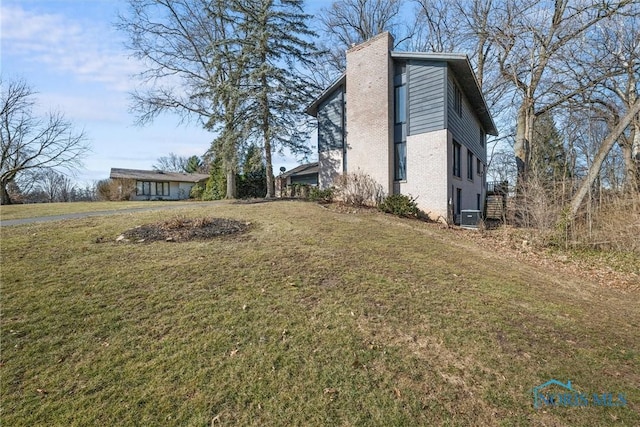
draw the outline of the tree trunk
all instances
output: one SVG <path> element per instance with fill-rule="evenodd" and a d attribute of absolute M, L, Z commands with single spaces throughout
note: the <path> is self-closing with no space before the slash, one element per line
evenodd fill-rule
<path fill-rule="evenodd" d="M 226 192 L 225 199 L 236 199 L 237 197 L 236 180 L 236 176 L 235 172 L 229 165 L 225 166 L 226 172 Z"/>
<path fill-rule="evenodd" d="M 518 187 L 527 182 L 527 175 L 529 170 L 531 157 L 531 142 L 533 134 L 534 111 L 530 101 L 525 99 L 519 109 L 517 117 L 517 123 L 516 136 L 514 146 L 514 152 L 516 160 L 517 171 Z"/>
<path fill-rule="evenodd" d="M 3 181 L 0 185 L 0 205 L 8 205 L 12 204 L 12 201 L 7 190 L 8 181 L 7 183 Z"/>
<path fill-rule="evenodd" d="M 569 213 L 571 218 L 575 217 L 581 205 L 591 186 L 598 176 L 602 165 L 606 157 L 616 141 L 629 125 L 636 115 L 640 113 L 640 98 L 630 108 L 625 116 L 621 120 L 619 124 L 610 132 L 601 145 L 585 178 L 578 190 L 571 200 Z"/>
<path fill-rule="evenodd" d="M 262 131 L 264 139 L 265 160 L 266 168 L 266 181 L 267 187 L 266 198 L 271 198 L 275 197 L 275 189 L 273 177 L 272 154 L 272 149 L 270 135 L 270 114 L 268 96 L 268 83 L 266 74 L 264 72 L 261 77 L 262 95 L 261 93 L 262 115 Z M 266 54 L 263 58 L 263 63 L 266 62 Z"/>
<path fill-rule="evenodd" d="M 625 180 L 626 187 L 633 192 L 637 192 L 640 191 L 640 119 L 636 118 L 632 125 L 630 135 L 630 146 L 624 147 L 623 151 L 626 169 Z"/>

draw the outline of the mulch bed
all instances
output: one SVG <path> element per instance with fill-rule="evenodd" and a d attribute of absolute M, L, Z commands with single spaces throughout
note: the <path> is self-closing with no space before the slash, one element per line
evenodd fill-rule
<path fill-rule="evenodd" d="M 115 240 L 119 242 L 134 242 L 139 243 L 157 241 L 180 242 L 195 240 L 206 240 L 216 237 L 242 233 L 246 232 L 250 227 L 251 223 L 222 218 L 192 218 L 178 217 L 157 223 L 138 226 L 126 231 Z"/>

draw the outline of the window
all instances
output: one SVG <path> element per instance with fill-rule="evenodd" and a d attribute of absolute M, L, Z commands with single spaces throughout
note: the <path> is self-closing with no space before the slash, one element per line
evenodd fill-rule
<path fill-rule="evenodd" d="M 454 82 L 454 108 L 459 117 L 462 117 L 462 93 L 458 87 Z"/>
<path fill-rule="evenodd" d="M 136 195 L 155 196 L 169 196 L 169 192 L 170 186 L 168 182 L 158 182 L 140 181 L 136 181 Z"/>
<path fill-rule="evenodd" d="M 480 211 L 481 209 L 481 194 L 477 194 L 477 210 Z"/>
<path fill-rule="evenodd" d="M 169 194 L 169 183 L 167 182 L 157 182 L 156 185 L 156 195 L 161 196 L 168 196 Z"/>
<path fill-rule="evenodd" d="M 473 159 L 474 161 L 473 153 L 469 150 L 467 150 L 467 179 L 472 180 L 472 182 L 474 177 L 473 174 Z"/>
<path fill-rule="evenodd" d="M 480 144 L 483 148 L 485 145 L 485 135 L 482 129 L 479 130 L 480 134 Z"/>
<path fill-rule="evenodd" d="M 477 165 L 476 166 L 477 173 L 480 177 L 482 174 L 482 163 L 480 159 L 477 159 L 476 162 Z"/>
<path fill-rule="evenodd" d="M 461 146 L 455 140 L 453 143 L 453 175 L 457 177 L 461 177 L 461 161 L 460 157 L 461 153 Z"/>
<path fill-rule="evenodd" d="M 406 159 L 407 155 L 406 150 L 407 97 L 406 76 L 406 63 L 396 63 L 395 67 L 394 88 L 394 180 L 398 181 L 402 181 L 406 180 Z"/>
<path fill-rule="evenodd" d="M 395 151 L 394 155 L 395 161 L 395 180 L 398 181 L 406 180 L 406 142 L 395 143 Z"/>
<path fill-rule="evenodd" d="M 458 188 L 456 190 L 456 194 L 455 213 L 456 215 L 460 215 L 461 213 L 461 208 L 462 190 Z"/>
<path fill-rule="evenodd" d="M 406 85 L 395 86 L 395 124 L 399 124 L 406 123 Z"/>

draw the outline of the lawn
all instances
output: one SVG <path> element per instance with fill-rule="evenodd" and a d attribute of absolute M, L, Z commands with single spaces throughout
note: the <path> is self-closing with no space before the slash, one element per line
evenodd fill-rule
<path fill-rule="evenodd" d="M 640 425 L 640 293 L 603 287 L 556 270 L 501 257 L 434 225 L 392 217 L 372 211 L 345 214 L 308 202 L 276 202 L 252 204 L 226 204 L 62 221 L 2 228 L 1 420 L 3 425 L 171 425 L 180 426 L 253 425 L 257 426 L 394 425 Z M 176 215 L 192 218 L 210 216 L 230 218 L 252 223 L 246 234 L 191 242 L 117 243 L 113 240 L 125 230 Z M 575 391 L 587 395 L 612 393 L 617 404 L 622 393 L 626 406 L 548 407 L 534 410 L 532 388 L 549 380 L 570 381 Z"/>
<path fill-rule="evenodd" d="M 193 202 L 173 201 L 135 201 L 119 202 L 104 201 L 100 202 L 84 202 L 62 203 L 48 203 L 17 205 L 0 205 L 0 219 L 4 221 L 7 220 L 62 215 L 71 213 L 105 211 L 114 211 L 126 209 L 142 209 L 151 207 L 164 206 L 168 205 L 175 206 L 187 204 Z"/>

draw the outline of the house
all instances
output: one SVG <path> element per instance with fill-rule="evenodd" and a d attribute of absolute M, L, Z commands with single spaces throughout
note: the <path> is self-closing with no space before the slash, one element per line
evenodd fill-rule
<path fill-rule="evenodd" d="M 318 162 L 311 163 L 300 165 L 288 171 L 284 172 L 278 177 L 282 179 L 284 187 L 296 184 L 318 185 Z"/>
<path fill-rule="evenodd" d="M 322 188 L 330 187 L 337 176 L 344 173 L 360 171 L 375 179 L 386 194 L 406 194 L 415 198 L 419 208 L 434 218 L 449 219 L 466 209 L 483 210 L 486 189 L 486 134 L 497 135 L 497 131 L 467 56 L 463 54 L 447 53 L 400 52 L 392 50 L 393 38 L 386 32 L 348 50 L 346 56 L 346 72 L 317 98 L 307 109 L 307 113 L 318 119 L 318 185 Z"/>
<path fill-rule="evenodd" d="M 170 172 L 152 170 L 140 170 L 112 168 L 110 174 L 110 179 L 118 179 L 135 180 L 135 192 L 131 200 L 179 200 L 188 199 L 190 194 L 191 189 L 195 184 L 205 182 L 210 176 L 206 174 Z"/>
<path fill-rule="evenodd" d="M 312 163 L 302 164 L 286 172 L 285 167 L 281 168 L 281 173 L 276 180 L 276 194 L 280 197 L 286 196 L 288 197 L 294 195 L 295 193 L 293 186 L 297 185 L 314 186 L 318 186 L 318 162 L 314 162 Z"/>

